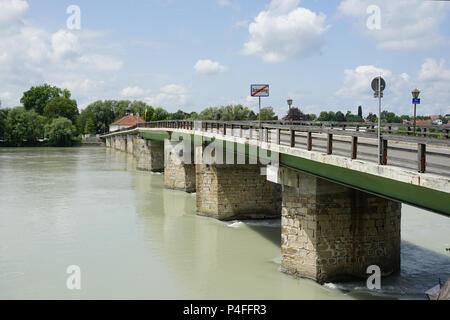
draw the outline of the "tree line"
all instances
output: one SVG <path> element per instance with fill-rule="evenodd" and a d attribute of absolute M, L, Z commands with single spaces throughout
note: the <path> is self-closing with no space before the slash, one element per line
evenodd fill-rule
<path fill-rule="evenodd" d="M 240 104 L 217 107 L 209 107 L 198 113 L 194 112 L 189 113 L 179 110 L 173 114 L 162 108 L 154 108 L 143 101 L 115 100 L 101 100 L 93 102 L 80 112 L 76 100 L 71 98 L 71 91 L 45 84 L 40 86 L 33 87 L 24 93 L 20 101 L 23 105 L 12 109 L 0 108 L 0 142 L 7 145 L 16 146 L 43 144 L 54 146 L 70 146 L 73 142 L 80 141 L 83 134 L 100 134 L 108 132 L 111 124 L 125 116 L 129 112 L 142 117 L 146 122 L 168 120 L 204 120 L 227 121 L 254 121 L 259 119 L 260 115 Z M 371 113 L 364 119 L 362 106 L 358 106 L 358 114 L 329 111 L 323 111 L 319 115 L 302 113 L 299 108 L 291 108 L 283 120 L 302 121 L 365 122 L 363 121 L 378 122 L 377 116 Z M 381 121 L 391 123 L 401 123 L 405 120 L 412 120 L 408 115 L 399 116 L 392 112 L 383 111 L 381 115 Z M 279 120 L 272 107 L 261 108 L 261 120 Z M 443 117 L 444 124 L 448 122 L 448 117 Z M 418 117 L 418 119 L 429 119 L 429 117 Z"/>

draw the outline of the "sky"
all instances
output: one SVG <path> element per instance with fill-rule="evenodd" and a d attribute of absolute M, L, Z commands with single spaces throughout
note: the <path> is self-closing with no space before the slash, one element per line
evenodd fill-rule
<path fill-rule="evenodd" d="M 422 103 L 417 110 L 419 115 L 442 114 L 450 113 L 450 1 L 396 0 L 182 0 L 90 0 L 0 0 L 0 99 L 3 108 L 17 106 L 24 91 L 34 86 L 46 83 L 70 90 L 81 110 L 96 100 L 111 99 L 142 100 L 155 107 L 162 107 L 173 113 L 179 109 L 187 112 L 200 111 L 207 107 L 239 103 L 258 111 L 258 99 L 250 96 L 250 84 L 270 84 L 270 97 L 262 99 L 262 106 L 272 106 L 278 115 L 283 116 L 288 110 L 287 101 L 290 97 L 303 112 L 318 114 L 322 111 L 351 111 L 355 113 L 361 104 L 365 114 L 379 110 L 370 85 L 373 78 L 381 74 L 387 82 L 382 108 L 400 114 L 413 114 L 411 90 L 417 87 L 421 90 Z"/>

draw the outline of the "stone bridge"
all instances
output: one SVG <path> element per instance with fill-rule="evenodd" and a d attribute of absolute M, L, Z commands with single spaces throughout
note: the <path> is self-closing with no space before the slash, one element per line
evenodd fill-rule
<path fill-rule="evenodd" d="M 371 155 L 370 150 L 376 148 L 377 137 L 369 128 L 363 129 L 359 127 L 328 128 L 289 124 L 264 123 L 266 124 L 180 121 L 163 121 L 104 135 L 107 147 L 130 153 L 136 157 L 137 168 L 141 170 L 164 172 L 165 187 L 196 194 L 197 214 L 221 220 L 281 218 L 282 241 L 281 246 L 283 272 L 315 280 L 320 283 L 367 277 L 367 267 L 377 264 L 385 277 L 400 270 L 401 214 L 402 202 L 442 214 L 450 215 L 450 192 L 448 160 L 450 156 L 449 139 L 423 138 L 394 135 L 391 128 L 382 135 L 380 158 L 364 159 Z M 412 152 L 417 152 L 417 170 L 405 166 Z M 426 151 L 436 165 L 427 173 Z M 392 165 L 388 164 L 388 151 L 393 154 Z M 403 162 L 400 154 L 403 147 L 406 151 Z M 389 149 L 387 141 L 398 144 Z M 416 151 L 411 147 L 415 143 L 418 147 Z M 358 137 L 362 145 L 358 148 Z"/>

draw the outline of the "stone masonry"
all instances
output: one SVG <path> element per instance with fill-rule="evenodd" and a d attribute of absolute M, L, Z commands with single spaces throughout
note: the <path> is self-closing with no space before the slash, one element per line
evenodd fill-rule
<path fill-rule="evenodd" d="M 280 186 L 267 180 L 265 176 L 261 175 L 261 165 L 215 165 L 197 164 L 196 172 L 197 176 L 197 211 L 199 215 L 211 217 L 222 220 L 279 218 L 281 214 L 281 190 Z"/>
<path fill-rule="evenodd" d="M 136 138 L 134 141 L 134 154 L 136 158 L 136 168 L 139 170 L 157 172 L 164 172 L 164 141 L 149 140 L 141 138 Z"/>
<path fill-rule="evenodd" d="M 297 186 L 283 186 L 282 199 L 282 270 L 287 273 L 312 279 L 320 283 L 349 280 L 353 278 L 368 278 L 367 268 L 372 265 L 376 265 L 380 267 L 383 276 L 398 272 L 400 268 L 400 252 L 401 204 L 360 191 L 327 181 L 323 179 L 302 173 L 296 173 Z"/>
<path fill-rule="evenodd" d="M 126 152 L 130 154 L 134 154 L 134 149 L 136 136 L 134 135 L 128 135 L 125 137 L 126 141 Z"/>
<path fill-rule="evenodd" d="M 183 150 L 176 149 L 175 147 L 181 144 L 178 142 L 173 142 L 169 140 L 165 140 L 164 144 L 165 156 L 165 175 L 164 173 L 165 188 L 170 189 L 184 191 L 188 193 L 196 193 L 196 174 L 193 154 L 192 150 L 190 153 L 191 155 L 189 163 L 184 162 L 185 155 Z"/>

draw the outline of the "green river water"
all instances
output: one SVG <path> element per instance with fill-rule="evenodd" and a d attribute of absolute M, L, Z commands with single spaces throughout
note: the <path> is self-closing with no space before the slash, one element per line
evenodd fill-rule
<path fill-rule="evenodd" d="M 404 205 L 402 228 L 402 274 L 383 279 L 381 291 L 369 291 L 364 282 L 319 285 L 309 280 L 293 278 L 280 272 L 280 220 L 252 222 L 221 222 L 195 215 L 195 195 L 163 189 L 163 175 L 136 171 L 133 156 L 100 147 L 92 148 L 48 149 L 0 149 L 0 299 L 350 299 L 373 298 L 425 299 L 424 291 L 436 285 L 439 277 L 445 282 L 450 276 L 450 253 L 444 249 L 450 247 L 450 219 L 445 217 Z M 76 265 L 81 268 L 81 290 L 72 291 L 67 289 L 67 266 Z"/>

